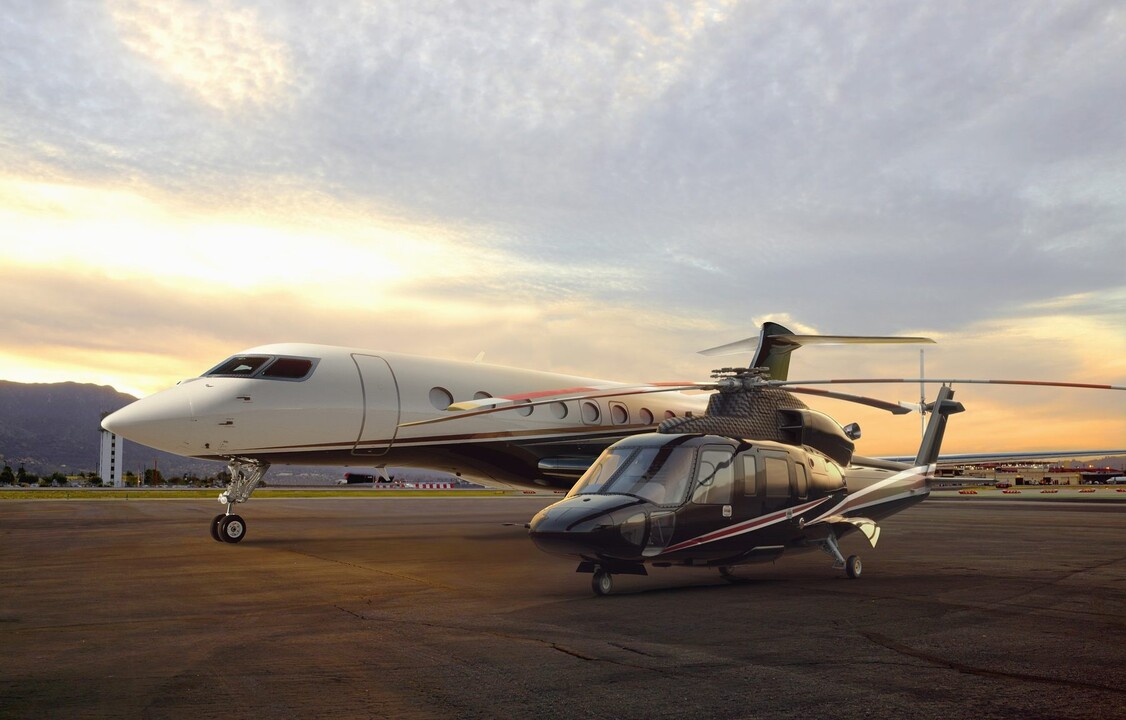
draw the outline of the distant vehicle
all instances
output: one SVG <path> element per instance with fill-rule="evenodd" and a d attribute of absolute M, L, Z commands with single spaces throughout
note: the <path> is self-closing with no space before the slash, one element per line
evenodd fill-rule
<path fill-rule="evenodd" d="M 1002 489 L 1007 489 L 1012 487 L 1012 484 L 1008 482 L 999 482 L 995 484 L 995 488 Z"/>
<path fill-rule="evenodd" d="M 1126 484 L 1126 475 L 1121 475 L 1112 477 L 1106 480 L 1106 484 Z"/>

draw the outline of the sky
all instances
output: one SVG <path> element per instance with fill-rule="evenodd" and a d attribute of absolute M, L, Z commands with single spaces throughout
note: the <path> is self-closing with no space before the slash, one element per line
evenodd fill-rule
<path fill-rule="evenodd" d="M 0 380 L 94 382 L 143 396 L 200 373 L 240 350 L 268 342 L 303 341 L 465 359 L 633 382 L 706 379 L 715 362 L 696 351 L 757 334 L 758 324 L 771 319 L 804 333 L 933 336 L 925 355 L 927 376 L 1035 379 L 1126 384 L 1126 10 L 1120 2 L 551 2 L 287 2 L 276 0 L 6 0 L 0 13 Z M 951 421 L 946 450 L 972 452 L 1126 446 L 1126 392 L 963 386 L 955 388 L 969 411 Z M 917 376 L 917 347 L 803 348 L 791 363 L 791 377 Z M 858 449 L 868 454 L 914 452 L 920 423 L 852 405 L 819 401 L 811 404 L 866 430 Z M 887 399 L 918 399 L 917 385 L 855 389 Z"/>

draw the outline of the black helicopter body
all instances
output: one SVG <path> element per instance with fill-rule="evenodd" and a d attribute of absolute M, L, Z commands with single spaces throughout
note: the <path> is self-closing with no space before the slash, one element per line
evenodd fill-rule
<path fill-rule="evenodd" d="M 777 430 L 793 442 L 749 439 L 737 435 L 676 431 L 688 424 L 737 427 L 749 416 L 682 419 L 659 432 L 629 437 L 608 448 L 575 485 L 565 499 L 542 510 L 528 525 L 533 542 L 545 552 L 580 559 L 578 571 L 593 573 L 593 588 L 598 595 L 611 592 L 613 574 L 647 574 L 646 566 L 716 567 L 729 579 L 735 566 L 775 560 L 785 552 L 822 549 L 851 577 L 858 577 L 862 567 L 858 556 L 843 557 L 837 538 L 859 529 L 874 547 L 879 535 L 878 521 L 927 498 L 946 416 L 963 408 L 951 400 L 953 392 L 944 386 L 928 432 L 915 464 L 897 463 L 852 457 L 852 439 L 830 417 L 807 408 L 777 408 L 777 403 L 802 404 L 784 391 L 773 390 Z M 763 410 L 751 416 L 762 420 Z"/>

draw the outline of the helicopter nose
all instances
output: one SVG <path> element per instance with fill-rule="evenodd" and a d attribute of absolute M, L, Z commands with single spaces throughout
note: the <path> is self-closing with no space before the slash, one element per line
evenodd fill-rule
<path fill-rule="evenodd" d="M 183 386 L 177 386 L 136 401 L 105 417 L 101 424 L 104 429 L 127 439 L 153 448 L 174 452 L 181 450 L 193 420 L 192 408 L 188 393 Z"/>
<path fill-rule="evenodd" d="M 529 535 L 536 546 L 550 554 L 590 558 L 604 558 L 633 559 L 639 556 L 645 525 L 645 514 L 636 507 L 642 503 L 637 498 L 625 496 L 577 496 L 562 501 L 540 511 L 529 524 Z"/>

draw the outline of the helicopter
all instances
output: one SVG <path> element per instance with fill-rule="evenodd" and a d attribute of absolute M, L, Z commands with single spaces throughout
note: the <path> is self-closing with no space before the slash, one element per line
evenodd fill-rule
<path fill-rule="evenodd" d="M 820 549 L 833 558 L 835 568 L 843 569 L 849 578 L 860 578 L 863 564 L 859 555 L 843 556 L 838 538 L 857 530 L 875 547 L 880 535 L 879 521 L 927 498 L 948 416 L 965 410 L 945 384 L 930 407 L 931 418 L 915 460 L 907 464 L 853 455 L 853 440 L 860 436 L 855 424 L 843 429 L 824 414 L 807 408 L 776 408 L 780 440 L 749 439 L 738 431 L 742 418 L 705 416 L 706 431 L 671 423 L 657 432 L 629 437 L 609 447 L 563 499 L 539 512 L 528 525 L 529 536 L 542 551 L 581 559 L 578 571 L 592 573 L 592 590 L 600 596 L 612 592 L 614 574 L 648 575 L 646 566 L 716 567 L 723 577 L 735 581 L 735 566 L 776 560 L 789 550 Z"/>
<path fill-rule="evenodd" d="M 713 370 L 711 382 L 659 383 L 600 391 L 582 397 L 604 397 L 688 389 L 713 390 L 705 415 L 668 418 L 653 432 L 633 435 L 608 446 L 561 500 L 539 511 L 526 526 L 532 542 L 546 553 L 578 559 L 577 572 L 591 574 L 592 591 L 599 596 L 612 593 L 615 574 L 648 575 L 648 567 L 686 566 L 717 569 L 723 578 L 738 582 L 735 567 L 779 559 L 784 553 L 819 549 L 832 557 L 834 567 L 854 579 L 861 577 L 862 558 L 841 552 L 840 538 L 856 530 L 875 548 L 880 535 L 879 521 L 928 498 L 949 417 L 966 409 L 954 398 L 953 382 L 1064 386 L 1122 390 L 1126 387 L 1075 383 L 995 380 L 786 380 L 790 351 L 812 342 L 933 342 L 926 338 L 867 338 L 847 336 L 797 336 L 775 323 L 766 323 L 751 367 Z M 855 422 L 843 427 L 829 416 L 806 406 L 797 393 L 833 397 L 905 415 L 915 409 L 929 416 L 916 457 L 906 463 L 854 454 L 861 431 Z M 941 382 L 934 401 L 916 406 L 795 385 L 841 382 Z M 510 396 L 452 404 L 449 410 L 469 415 L 576 398 L 572 389 L 562 395 Z"/>

